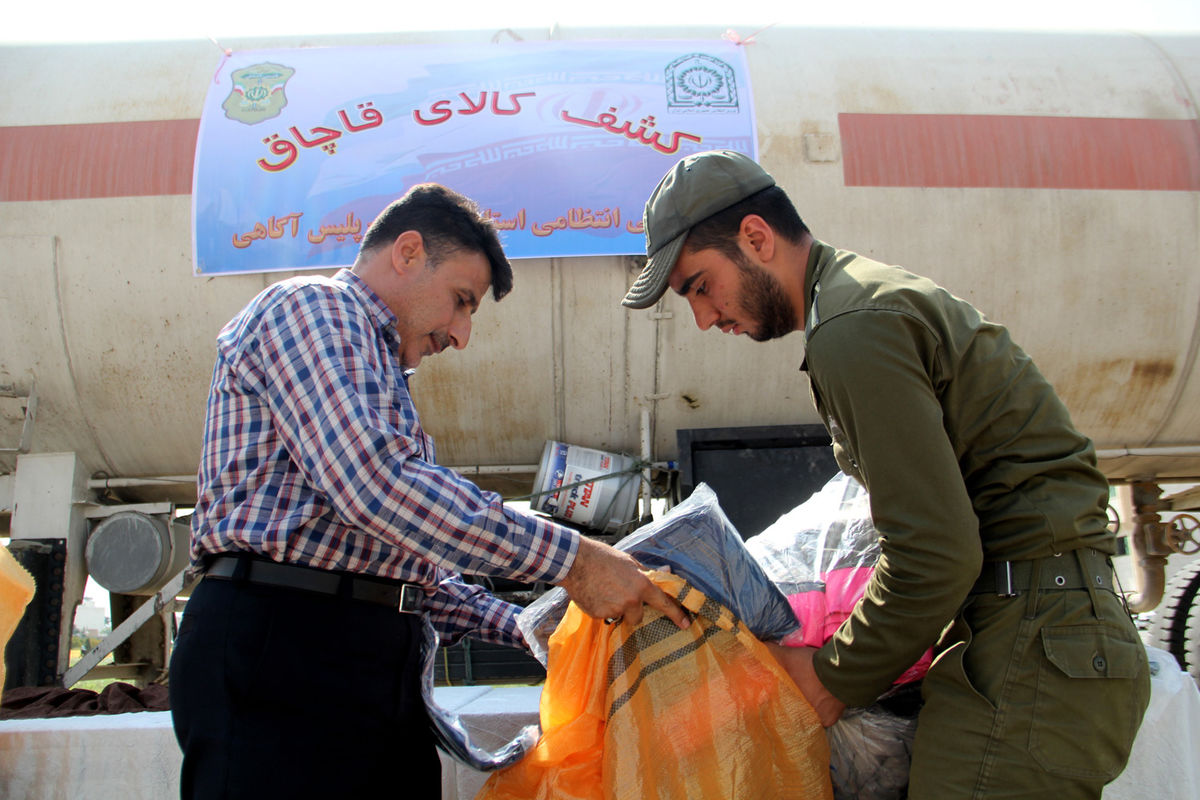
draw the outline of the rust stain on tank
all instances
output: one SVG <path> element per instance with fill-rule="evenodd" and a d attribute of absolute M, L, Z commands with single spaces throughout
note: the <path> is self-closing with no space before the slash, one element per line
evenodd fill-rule
<path fill-rule="evenodd" d="M 1134 363 L 1132 373 L 1134 381 L 1139 383 L 1143 382 L 1157 384 L 1167 380 L 1174 374 L 1175 367 L 1173 362 L 1164 359 L 1150 361 L 1142 360 Z"/>
<path fill-rule="evenodd" d="M 1092 420 L 1090 434 L 1103 436 L 1103 432 L 1122 432 L 1127 435 L 1134 420 L 1166 411 L 1163 405 L 1167 399 L 1165 391 L 1176 374 L 1176 366 L 1174 360 L 1158 358 L 1142 359 L 1108 359 L 1080 364 L 1056 380 L 1056 389 L 1077 419 L 1081 416 Z"/>
<path fill-rule="evenodd" d="M 520 446 L 534 441 L 538 449 L 553 429 L 530 406 L 524 384 L 489 378 L 462 365 L 438 364 L 435 372 L 431 364 L 422 366 L 409 388 L 423 428 L 435 440 L 439 464 L 475 464 L 532 463 L 538 458 L 531 444 L 526 454 Z"/>

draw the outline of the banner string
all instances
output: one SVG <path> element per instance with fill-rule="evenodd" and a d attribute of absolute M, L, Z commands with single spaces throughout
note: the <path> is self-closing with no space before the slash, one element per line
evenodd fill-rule
<path fill-rule="evenodd" d="M 743 39 L 734 29 L 727 29 L 722 38 L 732 42 L 736 45 L 749 45 L 755 43 L 754 39 L 759 34 L 767 30 L 778 23 L 773 22 L 756 31 Z"/>
<path fill-rule="evenodd" d="M 209 36 L 210 41 L 219 49 L 223 52 L 223 57 L 217 67 L 213 77 L 213 83 L 218 85 L 219 81 L 218 79 L 221 69 L 223 68 L 224 64 L 232 55 L 233 50 L 221 46 L 214 37 Z"/>

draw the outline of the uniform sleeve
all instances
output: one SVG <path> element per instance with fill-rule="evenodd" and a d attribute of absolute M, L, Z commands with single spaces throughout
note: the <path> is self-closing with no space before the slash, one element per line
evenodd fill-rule
<path fill-rule="evenodd" d="M 313 487 L 327 497 L 337 515 L 347 524 L 451 571 L 557 583 L 568 573 L 578 546 L 577 535 L 568 529 L 507 510 L 496 493 L 485 492 L 455 472 L 423 460 L 421 446 L 386 400 L 391 397 L 368 318 L 335 293 L 304 297 L 298 294 L 281 302 L 265 322 L 258 341 L 264 394 L 283 445 Z"/>
<path fill-rule="evenodd" d="M 849 705 L 868 705 L 937 640 L 944 626 L 952 620 L 979 573 L 982 560 L 979 527 L 950 439 L 944 426 L 939 389 L 954 367 L 939 362 L 939 343 L 931 331 L 916 317 L 897 311 L 862 310 L 850 312 L 824 322 L 810 337 L 807 355 L 814 391 L 840 430 L 845 456 L 852 460 L 868 490 L 873 521 L 880 536 L 881 558 L 860 604 L 815 657 L 816 675 L 833 694 Z"/>

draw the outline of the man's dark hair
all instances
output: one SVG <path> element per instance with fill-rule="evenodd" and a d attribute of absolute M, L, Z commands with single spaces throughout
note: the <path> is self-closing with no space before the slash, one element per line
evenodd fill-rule
<path fill-rule="evenodd" d="M 734 261 L 740 254 L 737 244 L 737 236 L 741 222 L 747 215 L 755 214 L 763 218 L 777 234 L 790 242 L 798 244 L 809 230 L 798 214 L 792 202 L 784 190 L 777 186 L 770 186 L 709 217 L 692 227 L 684 246 L 690 253 L 708 249 L 714 249 Z"/>
<path fill-rule="evenodd" d="M 413 230 L 421 234 L 432 268 L 444 257 L 458 251 L 482 253 L 489 260 L 493 297 L 499 302 L 513 287 L 512 268 L 503 251 L 493 222 L 482 214 L 474 201 L 444 186 L 432 183 L 414 185 L 405 195 L 388 205 L 370 225 L 361 243 L 360 253 L 392 244 L 405 231 Z"/>

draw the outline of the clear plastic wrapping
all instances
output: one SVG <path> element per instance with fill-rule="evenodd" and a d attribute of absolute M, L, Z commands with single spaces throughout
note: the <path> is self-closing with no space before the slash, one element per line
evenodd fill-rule
<path fill-rule="evenodd" d="M 819 647 L 829 640 L 847 618 L 864 593 L 881 553 L 877 533 L 872 522 L 868 494 L 856 480 L 839 472 L 805 502 L 782 516 L 772 525 L 746 542 L 747 550 L 786 596 L 801 628 L 783 641 L 785 645 Z M 897 683 L 913 682 L 923 677 L 931 661 L 931 653 L 927 652 L 897 679 Z"/>
<path fill-rule="evenodd" d="M 759 640 L 777 641 L 797 632 L 797 622 L 785 596 L 750 554 L 739 534 L 723 512 L 712 489 L 702 482 L 687 499 L 671 509 L 660 519 L 643 526 L 616 544 L 616 548 L 629 553 L 649 569 L 663 569 L 680 576 L 710 598 L 730 609 Z M 554 589 L 535 601 L 518 616 L 518 625 L 535 657 L 546 665 L 549 639 L 565 613 L 569 600 L 562 589 Z"/>
<path fill-rule="evenodd" d="M 747 549 L 784 592 L 801 628 L 782 642 L 786 645 L 819 647 L 832 637 L 862 596 L 880 555 L 878 536 L 871 519 L 868 494 L 857 481 L 839 472 L 817 493 L 746 543 Z M 837 723 L 827 729 L 831 752 L 831 776 L 836 800 L 900 800 L 906 793 L 919 700 L 919 682 L 929 667 L 932 653 L 928 652 L 898 679 L 896 687 L 871 707 L 848 709 Z"/>
<path fill-rule="evenodd" d="M 899 715 L 878 705 L 868 707 L 848 709 L 837 723 L 827 729 L 831 755 L 831 777 L 835 800 L 899 800 L 906 796 L 912 749 L 916 726 L 916 717 Z"/>
<path fill-rule="evenodd" d="M 424 619 L 422 652 L 423 664 L 421 681 L 423 697 L 439 747 L 456 760 L 479 771 L 497 770 L 517 762 L 536 744 L 540 730 L 537 725 L 528 725 L 522 728 L 512 740 L 493 751 L 483 748 L 472 742 L 470 735 L 457 715 L 440 707 L 434 699 L 434 684 L 435 664 L 439 639 L 429 619 Z"/>
<path fill-rule="evenodd" d="M 789 638 L 785 643 L 818 647 L 827 640 L 847 616 L 862 593 L 880 554 L 877 534 L 872 523 L 867 494 L 857 482 L 839 472 L 805 502 L 782 516 L 769 527 L 745 543 L 749 552 L 786 596 L 801 626 L 799 636 Z"/>

